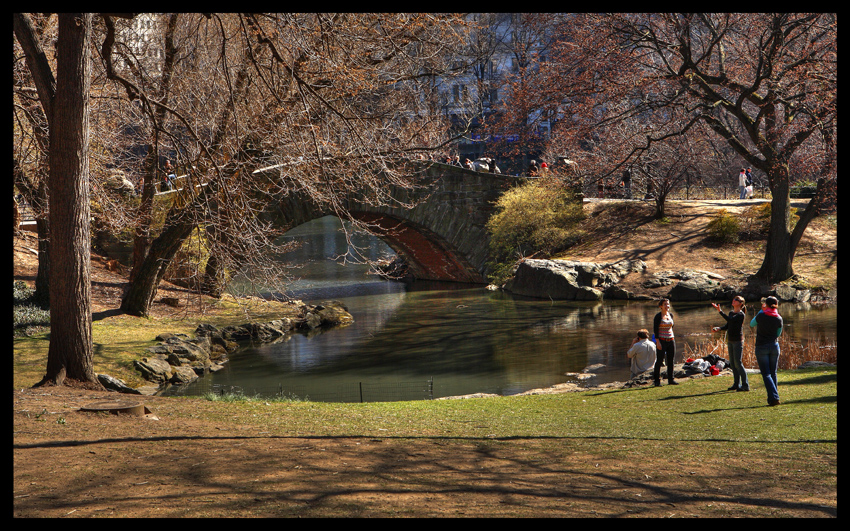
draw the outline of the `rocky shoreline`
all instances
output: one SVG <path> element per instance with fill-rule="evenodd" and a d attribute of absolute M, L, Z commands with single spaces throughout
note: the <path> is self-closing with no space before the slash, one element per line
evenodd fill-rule
<path fill-rule="evenodd" d="M 653 371 L 649 370 L 625 382 L 619 381 L 609 382 L 597 385 L 587 382 L 592 380 L 592 371 L 587 368 L 581 373 L 568 373 L 564 376 L 578 377 L 578 381 L 562 383 L 547 387 L 528 390 L 511 396 L 518 396 L 552 394 L 592 391 L 613 390 L 653 386 Z M 731 368 L 724 368 L 716 375 L 709 376 L 703 373 L 687 371 L 686 364 L 674 364 L 674 379 L 678 381 L 719 376 L 732 376 Z M 491 397 L 499 397 L 504 395 L 488 393 L 475 393 L 471 394 L 438 398 L 437 400 L 446 400 Z M 821 367 L 836 367 L 835 364 L 817 361 L 808 361 L 800 365 L 797 369 L 807 369 Z M 759 369 L 746 369 L 748 374 L 760 374 Z"/>
<path fill-rule="evenodd" d="M 834 303 L 837 298 L 837 290 L 825 291 L 812 289 L 804 285 L 789 283 L 770 285 L 749 280 L 729 279 L 712 272 L 689 269 L 648 272 L 646 263 L 641 260 L 623 259 L 615 262 L 601 263 L 560 260 L 527 259 L 517 264 L 513 277 L 499 288 L 519 295 L 550 300 L 656 300 L 664 297 L 672 301 L 704 301 L 729 299 L 738 294 L 749 300 L 756 300 L 768 296 L 776 296 L 780 301 L 799 303 Z"/>
<path fill-rule="evenodd" d="M 186 385 L 207 374 L 221 370 L 228 360 L 228 356 L 239 348 L 241 342 L 248 341 L 270 343 L 281 341 L 295 333 L 316 334 L 333 327 L 345 326 L 353 322 L 353 318 L 344 305 L 337 301 L 329 301 L 316 305 L 301 304 L 293 318 L 284 318 L 263 323 L 248 323 L 218 328 L 210 324 L 201 324 L 196 328 L 194 339 L 185 334 L 161 333 L 155 339 L 160 343 L 148 348 L 149 355 L 134 361 L 134 367 L 149 384 L 135 388 L 127 386 L 125 382 L 105 374 L 98 374 L 98 379 L 105 388 L 122 393 L 146 395 L 154 395 L 168 385 Z"/>

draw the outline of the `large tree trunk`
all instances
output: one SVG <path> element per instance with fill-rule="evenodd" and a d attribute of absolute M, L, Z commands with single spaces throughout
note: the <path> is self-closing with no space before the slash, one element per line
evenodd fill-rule
<path fill-rule="evenodd" d="M 92 14 L 60 14 L 57 47 L 57 79 L 52 118 L 50 122 L 50 165 L 48 183 L 50 202 L 49 220 L 51 229 L 50 302 L 51 329 L 46 374 L 38 385 L 51 384 L 60 385 L 67 379 L 90 383 L 96 387 L 101 388 L 93 369 L 90 270 L 90 218 L 88 145 L 89 139 L 88 98 L 91 69 L 89 53 Z"/>
<path fill-rule="evenodd" d="M 156 295 L 159 284 L 174 256 L 194 229 L 195 224 L 187 221 L 178 221 L 167 226 L 160 235 L 152 243 L 149 250 L 142 263 L 122 302 L 122 310 L 130 314 L 140 316 L 148 316 L 150 307 Z"/>
<path fill-rule="evenodd" d="M 200 288 L 201 293 L 220 299 L 227 284 L 227 273 L 224 262 L 220 261 L 214 252 L 208 258 L 205 269 Z"/>
<path fill-rule="evenodd" d="M 792 263 L 797 245 L 792 242 L 790 227 L 790 186 L 787 165 L 776 170 L 776 174 L 770 176 L 772 198 L 771 203 L 771 217 L 764 260 L 756 276 L 770 283 L 775 283 L 783 281 L 794 275 Z"/>

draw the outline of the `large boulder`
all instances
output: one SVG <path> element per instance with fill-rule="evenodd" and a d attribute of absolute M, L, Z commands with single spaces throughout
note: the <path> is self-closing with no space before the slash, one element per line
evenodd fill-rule
<path fill-rule="evenodd" d="M 294 324 L 295 328 L 303 330 L 315 330 L 319 328 L 328 327 L 345 326 L 353 322 L 353 318 L 343 303 L 336 301 L 326 301 L 314 306 L 305 305 L 301 308 L 300 317 Z"/>
<path fill-rule="evenodd" d="M 106 374 L 96 374 L 99 381 L 106 389 L 128 394 L 142 394 L 139 390 L 130 387 L 122 380 Z"/>
<path fill-rule="evenodd" d="M 191 383 L 198 379 L 199 375 L 192 367 L 186 366 L 173 367 L 172 377 L 168 381 L 172 384 L 183 385 Z"/>
<path fill-rule="evenodd" d="M 159 384 L 167 383 L 173 377 L 173 371 L 172 367 L 164 358 L 158 357 L 147 357 L 134 361 L 134 366 L 141 374 L 144 379 Z"/>
<path fill-rule="evenodd" d="M 705 277 L 695 277 L 687 280 L 682 280 L 672 287 L 668 295 L 668 299 L 676 301 L 706 301 L 715 299 L 720 288 L 720 283 Z"/>
<path fill-rule="evenodd" d="M 780 284 L 775 286 L 774 291 L 775 296 L 781 301 L 796 302 L 808 302 L 811 297 L 811 291 L 808 289 L 799 289 L 793 286 Z"/>
<path fill-rule="evenodd" d="M 577 261 L 528 259 L 519 264 L 512 279 L 505 284 L 504 288 L 516 294 L 539 298 L 547 298 L 563 300 L 601 300 L 604 294 L 618 298 L 637 298 L 626 290 L 611 289 L 624 277 L 631 273 L 645 271 L 646 265 L 643 261 L 625 259 L 610 263 L 599 263 Z"/>
<path fill-rule="evenodd" d="M 603 296 L 602 291 L 586 284 L 598 284 L 598 279 L 594 282 L 594 274 L 600 270 L 596 264 L 550 260 L 541 260 L 529 259 L 519 264 L 512 280 L 507 283 L 506 288 L 513 293 L 525 296 L 540 298 L 549 298 L 553 300 L 601 300 Z"/>

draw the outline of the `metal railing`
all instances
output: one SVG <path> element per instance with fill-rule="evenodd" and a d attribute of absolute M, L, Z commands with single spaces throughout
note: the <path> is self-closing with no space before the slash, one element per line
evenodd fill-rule
<path fill-rule="evenodd" d="M 291 383 L 280 383 L 276 386 L 237 386 L 225 384 L 213 384 L 209 379 L 203 378 L 184 388 L 173 386 L 168 390 L 168 395 L 185 396 L 205 396 L 209 394 L 221 396 L 228 395 L 274 399 L 287 399 L 297 401 L 361 403 L 424 400 L 434 400 L 433 378 L 424 381 L 408 382 L 351 382 L 334 385 L 332 390 L 317 390 L 303 385 Z"/>

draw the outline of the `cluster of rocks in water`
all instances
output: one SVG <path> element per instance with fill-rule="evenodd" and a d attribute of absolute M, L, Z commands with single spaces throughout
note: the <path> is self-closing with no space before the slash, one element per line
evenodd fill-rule
<path fill-rule="evenodd" d="M 354 320 L 345 306 L 336 300 L 316 305 L 301 305 L 295 316 L 259 323 L 249 323 L 219 328 L 210 324 L 201 324 L 196 328 L 194 339 L 183 333 L 161 333 L 155 339 L 160 343 L 148 348 L 149 355 L 134 361 L 134 367 L 149 384 L 133 389 L 120 380 L 108 375 L 98 374 L 99 381 L 108 389 L 129 394 L 154 394 L 167 385 L 184 385 L 192 382 L 204 375 L 221 370 L 229 355 L 239 348 L 241 342 L 249 341 L 267 343 L 284 340 L 294 333 L 316 334 L 327 328 L 350 324 Z"/>
<path fill-rule="evenodd" d="M 557 300 L 648 300 L 663 297 L 675 301 L 706 301 L 730 298 L 741 294 L 746 300 L 755 300 L 767 296 L 776 296 L 779 300 L 798 303 L 826 301 L 833 300 L 833 293 L 813 293 L 808 287 L 782 284 L 773 286 L 752 284 L 740 285 L 715 273 L 691 269 L 673 270 L 648 273 L 645 261 L 627 259 L 606 263 L 559 260 L 527 259 L 517 265 L 514 275 L 502 288 L 512 293 L 530 297 Z M 619 285 L 624 278 L 634 272 L 642 277 L 639 285 L 643 292 L 636 293 L 625 289 Z"/>

